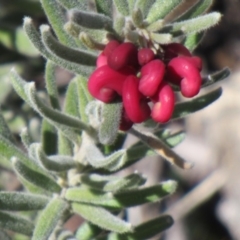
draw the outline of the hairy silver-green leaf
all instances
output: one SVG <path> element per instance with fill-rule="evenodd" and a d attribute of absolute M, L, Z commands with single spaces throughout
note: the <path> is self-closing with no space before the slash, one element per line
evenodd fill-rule
<path fill-rule="evenodd" d="M 120 233 L 132 232 L 132 228 L 131 224 L 126 222 L 115 216 L 106 210 L 100 207 L 84 204 L 76 203 L 72 203 L 72 207 L 73 211 L 94 224 L 104 229 Z"/>
<path fill-rule="evenodd" d="M 89 240 L 96 236 L 103 231 L 102 230 L 102 229 L 95 225 L 85 221 L 77 230 L 75 234 L 75 235 L 78 240 Z"/>
<path fill-rule="evenodd" d="M 203 78 L 203 83 L 202 87 L 206 87 L 211 85 L 222 80 L 226 78 L 230 75 L 231 72 L 229 68 L 227 68 L 227 67 L 219 71 L 209 75 Z"/>
<path fill-rule="evenodd" d="M 76 10 L 72 10 L 70 13 L 70 20 L 83 27 L 93 29 L 111 29 L 113 24 L 111 19 L 105 15 L 93 12 L 89 12 Z"/>
<path fill-rule="evenodd" d="M 1 191 L 0 194 L 0 208 L 1 210 L 10 211 L 25 211 L 40 210 L 44 208 L 47 204 L 49 200 L 50 199 L 44 196 L 27 193 L 19 192 L 11 192 Z"/>
<path fill-rule="evenodd" d="M 222 15 L 220 13 L 216 12 L 214 12 L 198 17 L 192 19 L 174 23 L 170 25 L 166 25 L 166 27 L 164 27 L 162 31 L 165 32 L 169 32 L 174 36 L 184 35 L 192 33 L 200 32 L 212 27 L 217 24 L 220 20 Z"/>
<path fill-rule="evenodd" d="M 36 227 L 35 227 L 33 235 L 32 240 L 48 240 L 50 235 L 52 233 L 63 216 L 64 212 L 68 209 L 68 203 L 63 200 L 59 198 L 55 197 L 50 201 L 46 207 L 41 213 L 37 221 Z"/>
<path fill-rule="evenodd" d="M 143 20 L 144 22 L 143 14 L 141 10 L 142 9 L 136 8 L 135 7 L 133 11 L 132 12 L 132 16 L 131 14 L 133 22 L 136 27 L 142 28 L 144 24 Z"/>
<path fill-rule="evenodd" d="M 151 31 L 152 32 L 156 32 L 160 30 L 162 27 L 163 29 L 164 24 L 164 20 L 160 19 L 161 20 L 158 20 L 154 22 L 147 26 L 147 30 Z"/>
<path fill-rule="evenodd" d="M 3 114 L 2 116 L 2 112 L 0 109 L 0 135 L 1 135 L 6 138 L 10 140 L 11 142 L 15 142 L 15 140 L 5 120 Z"/>
<path fill-rule="evenodd" d="M 28 130 L 26 127 L 22 129 L 20 134 L 21 140 L 24 145 L 27 150 L 28 148 L 31 144 L 33 141 L 30 135 L 29 134 Z"/>
<path fill-rule="evenodd" d="M 67 230 L 60 230 L 62 231 L 58 231 L 57 234 L 57 240 L 77 240 L 77 239 L 71 231 Z"/>
<path fill-rule="evenodd" d="M 135 8 L 139 8 L 141 11 L 143 15 L 143 19 L 144 18 L 148 15 L 150 9 L 155 2 L 157 0 L 136 0 L 135 7 Z"/>
<path fill-rule="evenodd" d="M 77 76 L 76 79 L 77 84 L 78 102 L 79 111 L 80 117 L 83 122 L 88 122 L 88 117 L 85 110 L 88 103 L 93 100 L 93 99 L 88 90 L 87 85 L 87 79 L 81 76 Z"/>
<path fill-rule="evenodd" d="M 34 229 L 34 227 L 33 223 L 26 219 L 16 214 L 12 214 L 7 212 L 4 212 L 0 211 L 0 228 L 23 234 L 29 236 L 31 236 Z"/>
<path fill-rule="evenodd" d="M 100 143 L 108 145 L 113 144 L 116 139 L 117 136 L 122 115 L 122 103 L 120 102 L 111 102 L 113 103 L 103 104 L 103 106 L 101 114 L 101 123 L 99 129 L 98 135 Z"/>
<path fill-rule="evenodd" d="M 182 15 L 178 18 L 173 21 L 181 21 L 189 19 L 194 18 L 207 12 L 212 5 L 214 1 L 212 0 L 199 0 L 188 10 Z"/>
<path fill-rule="evenodd" d="M 171 135 L 170 135 L 163 139 L 162 139 L 168 146 L 172 148 L 176 146 L 182 142 L 185 138 L 186 134 L 182 131 L 180 131 L 175 133 Z"/>
<path fill-rule="evenodd" d="M 87 10 L 88 8 L 88 0 L 80 0 L 82 1 L 74 0 L 57 0 L 61 5 L 67 9 L 71 9 L 75 8 L 83 10 Z"/>
<path fill-rule="evenodd" d="M 156 218 L 143 223 L 134 227 L 134 229 L 133 233 L 122 234 L 110 233 L 110 234 L 106 240 L 144 240 L 149 239 L 160 233 L 173 225 L 173 220 L 171 216 L 167 215 L 163 215 Z M 99 240 L 101 239 L 100 237 Z"/>
<path fill-rule="evenodd" d="M 58 92 L 55 75 L 56 65 L 52 62 L 49 59 L 46 64 L 45 73 L 45 77 L 46 87 L 49 97 L 50 102 L 53 108 L 58 109 L 60 110 L 60 106 Z"/>
<path fill-rule="evenodd" d="M 186 36 L 185 41 L 184 39 L 183 45 L 192 52 L 193 51 L 196 49 L 201 42 L 205 34 L 204 32 L 199 32 L 201 33 L 192 33 Z"/>
<path fill-rule="evenodd" d="M 120 15 L 118 15 L 115 17 L 114 26 L 113 25 L 114 29 L 119 36 L 123 36 L 124 30 L 123 32 L 125 24 L 125 19 L 126 21 L 125 17 L 119 14 Z"/>
<path fill-rule="evenodd" d="M 208 93 L 189 101 L 178 103 L 175 106 L 174 112 L 172 118 L 172 119 L 176 119 L 185 117 L 190 114 L 200 110 L 206 107 L 215 101 L 221 96 L 222 92 L 222 88 L 218 88 Z"/>
<path fill-rule="evenodd" d="M 53 28 L 55 33 L 60 41 L 65 44 L 72 47 L 76 46 L 75 41 L 65 32 L 63 27 L 65 23 L 66 19 L 64 15 L 65 15 L 63 10 L 59 4 L 56 0 L 41 0 L 41 3 L 50 23 Z"/>
<path fill-rule="evenodd" d="M 58 153 L 61 155 L 72 156 L 73 154 L 73 149 L 74 145 L 73 145 L 72 141 L 65 136 L 61 131 L 58 131 Z"/>
<path fill-rule="evenodd" d="M 176 8 L 182 1 L 183 0 L 156 0 L 155 3 L 153 3 L 151 8 L 150 9 L 146 19 L 148 23 L 152 23 L 157 20 L 162 19 Z"/>
<path fill-rule="evenodd" d="M 177 185 L 175 181 L 169 180 L 170 181 L 163 182 L 157 185 L 147 187 L 140 189 L 130 189 L 126 192 L 112 193 L 106 193 L 102 191 L 90 189 L 85 187 L 79 187 L 69 188 L 66 192 L 65 199 L 76 202 L 89 203 L 94 205 L 98 205 L 104 207 L 116 209 L 120 209 L 139 205 L 151 202 L 155 202 L 168 195 L 173 193 L 176 189 Z"/>
<path fill-rule="evenodd" d="M 150 33 L 150 35 L 153 40 L 154 41 L 159 44 L 167 44 L 172 42 L 173 40 L 173 38 L 171 34 L 165 33 Z"/>
<path fill-rule="evenodd" d="M 95 0 L 95 2 L 96 8 L 98 13 L 102 13 L 103 14 L 111 17 L 112 15 L 112 0 Z"/>
<path fill-rule="evenodd" d="M 12 158 L 12 161 L 14 169 L 18 175 L 31 183 L 47 191 L 52 192 L 58 193 L 61 191 L 61 187 L 51 178 L 38 172 L 31 169 L 21 162 L 15 158 Z"/>
<path fill-rule="evenodd" d="M 54 54 L 58 57 L 67 61 L 79 64 L 91 66 L 95 66 L 96 62 L 97 56 L 90 52 L 82 50 L 80 50 L 68 47 L 62 44 L 55 39 L 51 33 L 50 28 L 48 25 L 42 25 L 40 29 L 42 34 L 42 40 L 48 51 L 53 53 Z"/>
<path fill-rule="evenodd" d="M 122 14 L 124 16 L 129 16 L 128 1 L 129 0 L 113 0 L 115 6 L 118 12 Z"/>
<path fill-rule="evenodd" d="M 47 50 L 41 40 L 41 37 L 38 31 L 36 30 L 31 18 L 25 16 L 24 21 L 24 29 L 28 36 L 31 41 L 35 47 L 43 56 L 44 57 L 52 61 L 58 65 L 66 69 L 71 72 L 78 74 L 84 75 L 85 76 L 89 76 L 93 70 L 93 68 L 91 67 L 84 66 L 71 62 L 70 62 L 58 57 Z"/>
<path fill-rule="evenodd" d="M 95 50 L 100 50 L 102 51 L 105 47 L 105 45 L 100 42 L 97 41 L 93 38 L 87 33 L 85 32 L 81 32 L 79 36 L 79 38 L 81 41 L 87 48 Z"/>

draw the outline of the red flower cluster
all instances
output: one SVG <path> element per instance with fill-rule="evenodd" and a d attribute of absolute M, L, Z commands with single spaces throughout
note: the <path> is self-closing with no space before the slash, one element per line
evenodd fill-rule
<path fill-rule="evenodd" d="M 123 105 L 122 122 L 121 120 L 120 130 L 127 130 L 131 127 L 133 123 L 141 123 L 151 116 L 154 121 L 164 123 L 170 120 L 174 109 L 175 102 L 175 98 L 173 90 L 169 83 L 179 85 L 183 96 L 188 97 L 192 97 L 199 93 L 201 82 L 201 77 L 200 73 L 202 66 L 202 60 L 198 57 L 192 56 L 188 49 L 178 43 L 174 43 L 162 46 L 162 60 L 149 48 L 143 48 L 139 50 L 133 43 L 128 42 L 122 43 L 113 40 L 108 43 L 103 51 L 99 56 L 97 60 L 97 69 L 91 75 L 88 82 L 88 87 L 89 91 L 93 97 L 103 102 L 108 103 L 113 101 L 118 96 L 122 96 Z M 153 103 L 152 110 L 149 105 L 149 102 Z"/>

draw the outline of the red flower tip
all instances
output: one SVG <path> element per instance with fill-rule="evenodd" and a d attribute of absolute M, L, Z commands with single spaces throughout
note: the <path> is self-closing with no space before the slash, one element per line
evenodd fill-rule
<path fill-rule="evenodd" d="M 107 58 L 112 52 L 113 51 L 121 44 L 119 42 L 115 40 L 111 40 L 105 47 L 103 51 L 104 54 Z"/>
<path fill-rule="evenodd" d="M 166 82 L 162 82 L 159 88 L 158 93 L 154 98 L 156 99 L 157 98 L 158 100 L 154 105 L 152 109 L 151 116 L 155 122 L 165 123 L 169 121 L 170 120 L 173 113 L 175 101 L 175 98 L 174 93 L 171 87 Z"/>
<path fill-rule="evenodd" d="M 165 58 L 169 60 L 173 58 L 178 56 L 179 55 L 187 56 L 191 57 L 192 56 L 189 50 L 183 45 L 179 43 L 172 43 L 164 46 L 163 47 L 165 51 Z"/>
<path fill-rule="evenodd" d="M 101 67 L 102 66 L 107 65 L 107 57 L 102 53 L 104 52 L 100 53 L 100 55 L 98 56 L 96 64 L 97 68 Z"/>
<path fill-rule="evenodd" d="M 131 66 L 137 69 L 138 63 L 137 55 L 138 53 L 136 46 L 132 43 L 128 42 L 121 44 L 113 50 L 111 54 L 108 57 L 108 64 L 112 69 L 116 70 L 120 70 L 125 67 L 127 66 Z"/>
<path fill-rule="evenodd" d="M 155 56 L 153 51 L 151 49 L 147 48 L 143 48 L 139 50 L 138 53 L 138 61 L 141 66 L 142 66 L 153 60 Z"/>
<path fill-rule="evenodd" d="M 123 107 L 123 110 L 120 124 L 119 129 L 123 131 L 127 131 L 128 130 L 132 127 L 133 123 L 129 118 L 127 114 L 125 109 Z"/>
<path fill-rule="evenodd" d="M 147 99 L 141 99 L 141 95 L 138 89 L 139 81 L 139 80 L 136 76 L 132 75 L 128 76 L 124 82 L 123 87 L 123 96 L 122 94 L 123 100 L 123 105 L 130 120 L 135 123 L 140 123 L 146 120 L 150 115 L 150 108 L 147 103 Z"/>
<path fill-rule="evenodd" d="M 201 84 L 201 76 L 198 69 L 197 68 L 195 63 L 184 57 L 176 57 L 169 62 L 167 70 L 168 74 L 167 76 L 169 81 L 177 82 L 180 78 L 180 85 L 181 91 L 184 97 L 189 97 L 189 98 L 194 96 L 197 95 L 200 90 Z"/>
<path fill-rule="evenodd" d="M 143 95 L 148 96 L 153 96 L 156 92 L 158 88 L 158 87 L 163 79 L 165 72 L 165 67 L 164 63 L 160 60 L 159 59 L 155 59 L 143 66 L 141 70 L 141 76 L 139 86 L 139 90 Z"/>
<path fill-rule="evenodd" d="M 130 68 L 125 68 L 120 71 L 116 71 L 112 69 L 109 66 L 105 65 L 101 67 L 100 67 L 93 72 L 90 77 L 88 81 L 88 89 L 90 93 L 93 97 L 106 103 L 111 102 L 117 95 L 121 95 L 122 93 L 122 89 L 124 81 L 128 75 L 134 74 L 134 71 Z"/>

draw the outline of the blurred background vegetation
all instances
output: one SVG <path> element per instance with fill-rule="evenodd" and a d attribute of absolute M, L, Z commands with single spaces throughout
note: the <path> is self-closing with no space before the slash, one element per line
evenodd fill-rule
<path fill-rule="evenodd" d="M 197 207 L 197 200 L 190 213 L 185 212 L 180 214 L 175 210 L 173 215 L 177 220 L 174 226 L 160 239 L 173 240 L 223 240 L 240 239 L 240 232 L 238 224 L 240 220 L 240 192 L 239 188 L 240 180 L 238 175 L 240 170 L 239 157 L 240 151 L 238 146 L 240 141 L 239 121 L 240 117 L 240 81 L 239 77 L 240 55 L 240 0 L 216 0 L 212 9 L 221 12 L 224 16 L 220 24 L 207 32 L 203 41 L 196 51 L 196 55 L 202 56 L 204 63 L 204 74 L 216 71 L 227 66 L 231 68 L 233 73 L 223 84 L 224 94 L 219 103 L 215 103 L 208 110 L 204 110 L 192 117 L 180 122 L 168 125 L 174 128 L 184 128 L 187 133 L 186 141 L 176 149 L 179 153 L 195 163 L 194 169 L 188 172 L 180 171 L 161 161 L 151 161 L 147 160 L 131 168 L 145 173 L 149 178 L 149 183 L 164 179 L 173 178 L 179 181 L 179 190 L 170 200 L 161 204 L 155 204 L 142 210 L 135 209 L 128 214 L 131 221 L 140 221 L 145 218 L 149 218 L 157 211 L 164 210 L 177 202 L 181 205 L 182 197 L 189 194 L 196 185 L 203 184 L 211 173 L 224 169 L 231 173 L 231 178 L 227 179 L 219 188 L 222 188 L 217 193 L 207 186 L 203 193 L 209 198 Z M 19 132 L 24 126 L 28 126 L 36 141 L 40 138 L 39 133 L 40 119 L 13 91 L 9 83 L 8 73 L 12 66 L 16 68 L 27 81 L 35 81 L 39 91 L 44 95 L 44 75 L 45 61 L 34 48 L 22 30 L 22 21 L 24 16 L 31 16 L 37 26 L 47 22 L 38 0 L 0 0 L 0 103 L 3 113 L 16 137 L 19 138 Z M 10 168 L 7 161 L 0 159 L 0 189 L 21 190 L 22 188 Z M 59 68 L 57 73 L 60 97 L 64 97 L 64 91 L 71 75 Z M 74 224 L 79 223 L 80 219 L 75 219 L 65 227 L 74 229 Z M 214 187 L 218 178 L 209 179 Z M 190 4 L 196 0 L 187 0 L 185 4 Z M 24 237 L 16 235 L 14 239 L 24 239 Z M 196 198 L 201 197 L 197 195 L 202 193 L 195 192 Z"/>

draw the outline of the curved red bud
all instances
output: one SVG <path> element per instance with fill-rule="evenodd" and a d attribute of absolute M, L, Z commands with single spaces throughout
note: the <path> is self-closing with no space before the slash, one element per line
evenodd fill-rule
<path fill-rule="evenodd" d="M 139 90 L 143 95 L 148 96 L 153 96 L 156 92 L 159 86 L 163 79 L 165 72 L 165 67 L 164 63 L 160 60 L 159 59 L 155 59 L 145 65 L 141 68 L 141 76 L 139 86 Z"/>
<path fill-rule="evenodd" d="M 180 79 L 180 86 L 183 96 L 188 97 L 192 97 L 196 95 L 197 95 L 200 90 L 201 84 L 202 79 L 198 69 L 197 68 L 195 64 L 184 57 L 176 57 L 169 62 L 167 69 L 168 75 L 167 73 L 167 78 L 171 81 L 175 81 L 179 79 Z"/>
<path fill-rule="evenodd" d="M 111 40 L 105 47 L 103 51 L 104 54 L 107 58 L 113 51 L 114 50 L 121 44 L 119 42 L 115 40 Z"/>
<path fill-rule="evenodd" d="M 120 44 L 117 48 L 116 47 L 108 57 L 108 64 L 111 68 L 115 70 L 119 70 L 127 66 L 131 66 L 137 69 L 138 63 L 137 55 L 138 53 L 136 46 L 132 43 L 128 42 Z"/>
<path fill-rule="evenodd" d="M 119 129 L 119 130 L 126 131 L 130 129 L 132 127 L 133 123 L 129 118 L 127 114 L 125 109 L 123 107 L 123 110 L 120 124 Z"/>
<path fill-rule="evenodd" d="M 107 57 L 102 53 L 104 52 L 100 53 L 100 55 L 98 56 L 96 64 L 97 68 L 101 67 L 102 66 L 107 65 Z"/>
<path fill-rule="evenodd" d="M 122 93 L 122 89 L 124 81 L 128 75 L 134 74 L 134 71 L 130 68 L 125 68 L 120 71 L 115 71 L 105 64 L 104 66 L 100 67 L 93 72 L 89 78 L 88 83 L 88 89 L 90 93 L 93 97 L 106 103 L 111 102 L 117 95 L 121 95 Z"/>
<path fill-rule="evenodd" d="M 151 116 L 154 121 L 162 123 L 168 122 L 170 120 L 173 113 L 175 102 L 175 96 L 173 91 L 170 85 L 168 85 L 165 81 L 163 82 L 162 82 L 159 88 L 157 96 L 154 97 L 159 99 L 158 100 L 154 105 L 152 109 Z"/>
<path fill-rule="evenodd" d="M 141 66 L 142 66 L 153 60 L 155 56 L 153 51 L 151 49 L 147 48 L 143 48 L 139 50 L 138 53 L 138 61 Z"/>
<path fill-rule="evenodd" d="M 141 95 L 138 89 L 139 81 L 139 80 L 136 76 L 132 75 L 128 76 L 124 82 L 123 87 L 123 92 L 122 96 L 123 100 L 123 105 L 130 120 L 135 123 L 140 123 L 146 120 L 150 115 L 150 108 L 147 103 L 147 99 L 141 99 Z"/>

